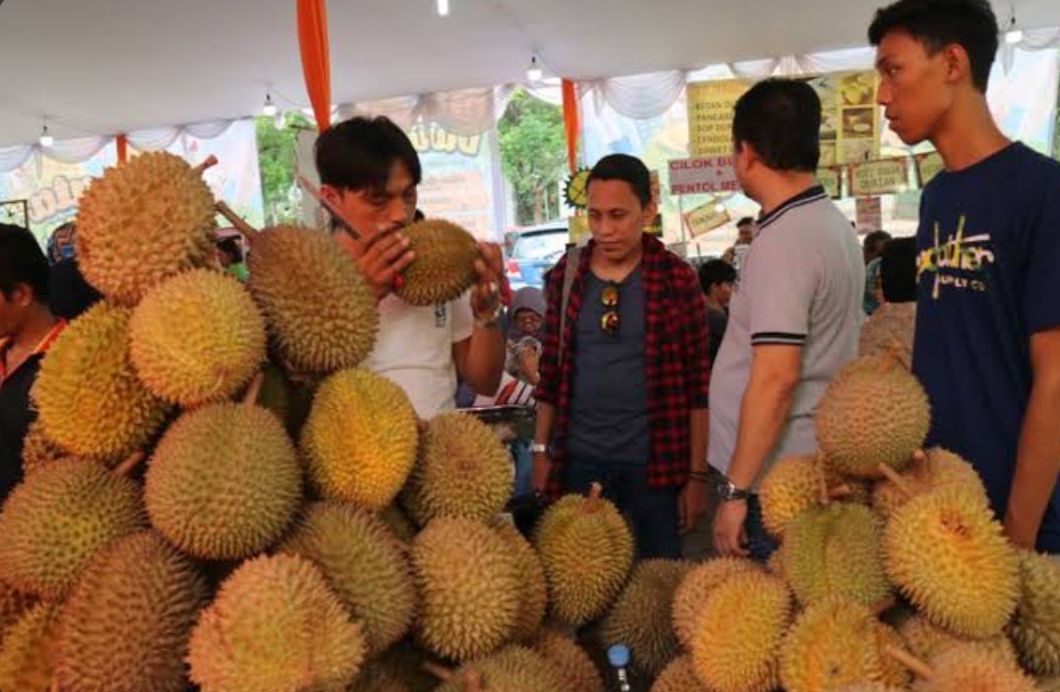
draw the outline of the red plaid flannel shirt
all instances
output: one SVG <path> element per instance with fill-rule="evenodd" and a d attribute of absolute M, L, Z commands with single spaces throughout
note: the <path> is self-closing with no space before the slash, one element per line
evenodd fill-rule
<path fill-rule="evenodd" d="M 648 481 L 652 487 L 682 486 L 687 482 L 690 465 L 690 410 L 707 408 L 710 370 L 705 302 L 695 270 L 678 256 L 668 251 L 658 239 L 645 234 L 643 242 L 642 275 L 645 294 L 646 368 L 649 424 L 651 435 Z M 562 491 L 566 433 L 570 424 L 570 410 L 573 382 L 576 326 L 581 308 L 584 282 L 594 245 L 591 241 L 582 252 L 568 299 L 563 343 L 566 355 L 560 365 L 559 350 L 560 311 L 567 256 L 563 257 L 549 275 L 546 287 L 547 309 L 543 332 L 543 350 L 540 361 L 540 382 L 535 394 L 537 401 L 551 404 L 557 410 L 553 432 L 553 450 L 548 492 L 557 497 Z"/>

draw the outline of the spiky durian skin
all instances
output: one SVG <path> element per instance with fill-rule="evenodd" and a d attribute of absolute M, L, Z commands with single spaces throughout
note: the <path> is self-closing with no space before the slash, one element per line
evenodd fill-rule
<path fill-rule="evenodd" d="M 41 602 L 24 612 L 8 629 L 0 645 L 0 689 L 13 692 L 46 692 L 51 689 L 54 674 L 52 650 L 56 633 L 56 622 L 59 611 L 59 605 Z"/>
<path fill-rule="evenodd" d="M 1018 593 L 1018 555 L 1002 534 L 1002 527 L 995 519 L 982 497 L 965 489 L 946 488 L 914 498 L 894 513 L 886 527 L 883 543 L 884 561 L 888 575 L 906 597 L 934 623 L 960 636 L 982 639 L 998 635 L 1015 609 Z"/>
<path fill-rule="evenodd" d="M 510 455 L 495 433 L 486 425 L 468 414 L 450 412 L 438 415 L 429 422 L 421 447 L 420 455 L 402 497 L 403 503 L 414 522 L 421 526 L 438 517 L 461 517 L 487 522 L 502 511 L 512 495 L 514 480 L 514 465 Z"/>
<path fill-rule="evenodd" d="M 302 431 L 301 445 L 313 483 L 327 496 L 352 502 L 373 510 L 382 509 L 392 502 L 406 481 L 415 461 L 419 435 L 415 413 L 404 392 L 395 384 L 379 375 L 364 370 L 345 370 L 336 373 L 324 381 L 317 390 L 310 415 Z"/>
<path fill-rule="evenodd" d="M 250 295 L 239 281 L 232 277 L 208 269 L 196 269 L 170 278 L 148 292 L 133 312 L 130 324 L 130 355 L 139 378 L 154 395 L 170 403 L 186 407 L 229 399 L 245 386 L 264 360 L 266 343 L 264 322 Z"/>
<path fill-rule="evenodd" d="M 504 519 L 495 521 L 494 529 L 497 534 L 508 547 L 516 561 L 518 574 L 521 580 L 519 613 L 512 637 L 515 642 L 523 641 L 535 636 L 540 630 L 548 608 L 548 600 L 547 583 L 541 559 L 531 545 L 513 525 Z"/>
<path fill-rule="evenodd" d="M 18 591 L 51 600 L 63 598 L 96 552 L 117 539 L 144 528 L 146 519 L 138 488 L 132 481 L 116 475 L 97 463 L 74 459 L 55 461 L 31 475 L 12 491 L 0 512 L 0 578 Z"/>
<path fill-rule="evenodd" d="M 429 219 L 407 226 L 403 232 L 409 240 L 415 258 L 404 273 L 404 283 L 396 292 L 401 299 L 412 305 L 427 306 L 446 302 L 462 295 L 475 282 L 474 262 L 480 255 L 476 239 L 463 228 L 453 223 L 438 219 Z"/>
<path fill-rule="evenodd" d="M 662 672 L 651 687 L 651 692 L 711 692 L 697 677 L 691 655 L 686 654 L 674 659 Z"/>
<path fill-rule="evenodd" d="M 336 501 L 323 501 L 310 506 L 293 532 L 280 547 L 280 552 L 299 555 L 312 561 L 321 570 L 332 589 L 357 621 L 363 625 L 370 655 L 381 653 L 404 636 L 410 627 L 416 607 L 416 594 L 410 567 L 401 545 L 379 518 L 356 506 Z"/>
<path fill-rule="evenodd" d="M 268 329 L 283 360 L 298 372 L 327 373 L 356 366 L 373 350 L 379 321 L 375 295 L 353 260 L 342 251 L 327 234 L 303 227 L 282 226 L 268 229 L 254 237 L 248 260 L 250 275 L 248 287 L 265 318 Z"/>
<path fill-rule="evenodd" d="M 546 691 L 567 692 L 574 692 L 573 688 L 568 687 L 565 680 L 554 666 L 541 655 L 526 647 L 512 645 L 493 654 L 467 663 L 457 670 L 453 680 L 438 687 L 436 692 L 466 692 L 470 689 L 465 685 L 467 672 L 474 669 L 481 677 L 481 689 L 509 692 L 542 692 Z"/>
<path fill-rule="evenodd" d="M 680 642 L 686 649 L 690 649 L 699 615 L 711 591 L 735 574 L 746 572 L 762 572 L 761 565 L 749 559 L 734 557 L 717 557 L 695 566 L 686 574 L 674 594 L 672 614 L 675 632 Z"/>
<path fill-rule="evenodd" d="M 23 476 L 28 475 L 54 461 L 68 457 L 69 453 L 64 450 L 44 434 L 43 427 L 38 420 L 30 424 L 23 442 L 22 461 Z"/>
<path fill-rule="evenodd" d="M 878 639 L 877 627 L 882 627 L 864 606 L 838 600 L 831 600 L 811 605 L 796 619 L 781 648 L 780 665 L 781 680 L 785 689 L 791 692 L 812 692 L 835 689 L 849 684 L 884 682 L 884 662 Z"/>
<path fill-rule="evenodd" d="M 154 532 L 144 531 L 119 540 L 96 555 L 63 606 L 58 622 L 56 673 L 61 689 L 73 692 L 137 692 L 144 690 L 180 692 L 186 688 L 184 654 L 197 615 L 208 599 L 207 586 L 188 561 Z"/>
<path fill-rule="evenodd" d="M 692 644 L 692 656 L 697 675 L 707 688 L 725 692 L 764 692 L 775 687 L 777 658 L 784 633 L 790 624 L 792 609 L 791 596 L 786 586 L 777 578 L 763 573 L 743 572 L 735 575 L 711 591 L 699 617 Z"/>
<path fill-rule="evenodd" d="M 901 471 L 910 463 L 913 453 L 923 445 L 930 425 L 930 411 L 926 394 L 917 379 L 907 371 L 880 358 L 863 358 L 847 364 L 838 372 L 822 397 L 815 416 L 817 440 L 829 463 L 840 474 L 860 478 L 875 479 L 881 476 L 877 466 L 882 463 Z"/>
<path fill-rule="evenodd" d="M 61 447 L 78 456 L 111 459 L 121 458 L 144 448 L 164 419 L 168 407 L 147 390 L 137 377 L 128 353 L 130 311 L 101 301 L 69 324 L 52 346 L 41 364 L 40 371 L 31 392 L 44 434 Z"/>
<path fill-rule="evenodd" d="M 149 463 L 145 481 L 145 499 L 151 522 L 167 539 L 189 554 L 202 559 L 231 560 L 250 557 L 271 545 L 291 522 L 302 498 L 302 470 L 294 447 L 277 419 L 270 412 L 252 405 L 223 403 L 209 405 L 186 413 L 167 430 Z"/>
<path fill-rule="evenodd" d="M 901 475 L 906 482 L 906 489 L 915 494 L 921 494 L 944 487 L 965 487 L 986 497 L 986 491 L 981 479 L 973 466 L 958 455 L 941 448 L 936 447 L 926 451 L 924 461 L 916 461 Z M 872 503 L 873 509 L 883 517 L 888 517 L 909 499 L 904 491 L 888 480 L 883 480 L 877 483 L 873 492 Z"/>
<path fill-rule="evenodd" d="M 916 692 L 1037 692 L 1039 688 L 1019 667 L 1017 663 L 993 652 L 985 651 L 981 647 L 973 645 L 958 645 L 945 649 L 928 662 L 934 673 L 930 680 L 918 679 L 911 688 Z"/>
<path fill-rule="evenodd" d="M 815 506 L 820 502 L 822 467 L 815 455 L 787 457 L 772 467 L 762 483 L 759 494 L 764 528 L 775 537 L 782 538 L 786 525 L 803 511 Z"/>
<path fill-rule="evenodd" d="M 35 603 L 35 599 L 12 588 L 0 580 L 0 644 L 5 632 L 19 617 Z"/>
<path fill-rule="evenodd" d="M 605 688 L 599 671 L 587 652 L 573 639 L 553 628 L 544 628 L 530 644 L 532 649 L 547 660 L 560 674 L 568 684 L 568 689 L 584 692 L 604 692 Z"/>
<path fill-rule="evenodd" d="M 847 504 L 833 504 L 826 507 L 816 507 L 805 511 L 788 524 L 782 549 L 784 575 L 801 604 L 806 605 L 831 598 L 842 598 L 868 606 L 879 605 L 890 596 L 891 590 L 879 552 L 881 527 L 879 518 L 866 506 Z"/>
<path fill-rule="evenodd" d="M 1060 675 L 1060 561 L 1055 557 L 1025 551 L 1020 553 L 1020 596 L 1015 615 L 1009 629 L 1009 635 L 1019 651 L 1021 660 L 1027 669 L 1039 676 Z"/>
<path fill-rule="evenodd" d="M 257 692 L 263 690 L 342 689 L 354 680 L 365 657 L 366 646 L 363 631 L 329 588 L 324 577 L 312 563 L 298 556 L 279 555 L 248 560 L 223 583 L 214 602 L 203 611 L 192 634 L 189 646 L 190 679 L 206 692 L 213 690 Z"/>
<path fill-rule="evenodd" d="M 602 614 L 621 591 L 632 564 L 634 543 L 631 531 L 620 513 L 609 501 L 587 499 L 577 495 L 566 495 L 546 511 L 535 531 L 534 544 L 541 557 L 549 584 L 552 614 L 562 621 L 574 625 L 583 625 Z"/>
<path fill-rule="evenodd" d="M 990 639 L 974 640 L 957 636 L 934 624 L 924 616 L 918 614 L 905 621 L 898 629 L 905 645 L 913 655 L 924 661 L 929 660 L 946 648 L 957 645 L 973 644 L 1003 656 L 1012 661 L 1018 660 L 1015 648 L 1006 636 L 998 635 Z"/>
<path fill-rule="evenodd" d="M 440 518 L 433 521 L 416 537 L 411 547 L 411 560 L 421 602 L 417 633 L 419 641 L 433 653 L 456 660 L 465 660 L 485 655 L 496 649 L 511 637 L 518 622 L 521 584 L 516 558 L 502 539 L 486 525 L 467 519 Z"/>
<path fill-rule="evenodd" d="M 434 692 L 438 684 L 438 679 L 424 668 L 424 663 L 427 659 L 427 653 L 412 646 L 405 640 L 383 654 L 368 661 L 346 692 Z"/>
<path fill-rule="evenodd" d="M 652 559 L 639 562 L 634 568 L 629 582 L 603 623 L 602 635 L 609 644 L 623 643 L 630 648 L 634 667 L 652 678 L 656 677 L 679 652 L 679 644 L 672 623 L 674 593 L 688 572 L 691 565 L 681 560 Z"/>
<path fill-rule="evenodd" d="M 417 532 L 416 528 L 408 518 L 402 509 L 396 504 L 390 504 L 379 511 L 378 515 L 382 521 L 386 524 L 395 537 L 399 539 L 402 543 L 407 544 L 413 540 Z"/>
<path fill-rule="evenodd" d="M 215 210 L 213 196 L 201 176 L 179 157 L 163 152 L 147 152 L 108 170 L 88 187 L 79 202 L 77 225 L 78 264 L 87 281 L 112 301 L 127 306 L 136 305 L 148 290 L 170 276 L 204 263 L 211 244 L 210 232 L 214 225 Z"/>
<path fill-rule="evenodd" d="M 893 349 L 906 362 L 911 362 L 916 318 L 916 302 L 907 303 L 883 303 L 862 326 L 859 341 L 859 357 L 882 357 Z"/>

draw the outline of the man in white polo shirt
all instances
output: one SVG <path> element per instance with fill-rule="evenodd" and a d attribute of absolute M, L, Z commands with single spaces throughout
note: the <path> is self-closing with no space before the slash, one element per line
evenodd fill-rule
<path fill-rule="evenodd" d="M 761 205 L 762 213 L 730 309 L 728 328 L 711 378 L 709 462 L 724 475 L 713 532 L 716 551 L 728 555 L 748 555 L 764 562 L 776 547 L 763 528 L 756 490 L 775 460 L 791 455 L 812 453 L 816 448 L 813 413 L 830 379 L 843 364 L 856 357 L 861 318 L 864 269 L 861 248 L 848 221 L 814 180 L 819 158 L 820 98 L 804 81 L 774 79 L 757 84 L 736 103 L 733 130 L 736 174 L 745 194 Z"/>

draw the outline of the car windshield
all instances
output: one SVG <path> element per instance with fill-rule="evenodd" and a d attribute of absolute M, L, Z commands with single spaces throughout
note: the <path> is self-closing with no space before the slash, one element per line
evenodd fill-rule
<path fill-rule="evenodd" d="M 545 259 L 562 253 L 566 247 L 568 236 L 567 231 L 558 229 L 550 232 L 524 235 L 519 237 L 516 242 L 511 257 L 523 259 Z"/>

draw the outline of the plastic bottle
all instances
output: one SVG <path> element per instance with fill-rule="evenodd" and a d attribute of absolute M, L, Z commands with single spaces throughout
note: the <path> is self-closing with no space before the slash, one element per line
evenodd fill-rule
<path fill-rule="evenodd" d="M 628 647 L 622 644 L 618 644 L 610 646 L 607 651 L 608 659 L 613 671 L 612 680 L 612 688 L 618 692 L 631 692 L 631 688 L 627 669 L 630 661 L 630 652 Z"/>

